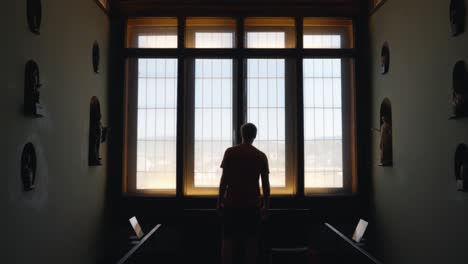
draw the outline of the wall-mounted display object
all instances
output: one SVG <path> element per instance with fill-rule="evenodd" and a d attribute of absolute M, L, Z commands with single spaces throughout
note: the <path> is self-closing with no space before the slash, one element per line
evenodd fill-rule
<path fill-rule="evenodd" d="M 95 41 L 93 45 L 92 52 L 92 59 L 93 69 L 94 73 L 99 73 L 100 59 L 100 49 L 99 45 L 97 41 Z"/>
<path fill-rule="evenodd" d="M 101 114 L 100 105 L 99 101 L 97 97 L 93 96 L 90 103 L 90 115 L 89 138 L 89 143 L 88 166 L 98 166 L 102 165 L 100 154 L 100 147 L 101 143 L 105 142 L 107 137 L 107 127 L 103 127 L 101 121 Z"/>
<path fill-rule="evenodd" d="M 464 144 L 459 144 L 456 149 L 455 156 L 455 175 L 457 183 L 457 189 L 460 191 L 468 191 L 468 147 Z"/>
<path fill-rule="evenodd" d="M 41 89 L 40 79 L 39 68 L 36 62 L 30 59 L 26 64 L 25 69 L 25 78 L 24 83 L 25 81 L 24 92 L 24 111 L 26 115 L 30 115 L 32 116 L 39 117 L 43 116 L 43 107 L 40 103 L 40 87 Z"/>
<path fill-rule="evenodd" d="M 40 29 L 42 18 L 42 9 L 41 0 L 27 0 L 27 20 L 30 31 L 36 34 L 40 34 Z"/>
<path fill-rule="evenodd" d="M 381 104 L 380 113 L 380 130 L 379 128 L 380 136 L 380 140 L 379 147 L 380 149 L 379 166 L 393 166 L 392 130 L 392 114 L 391 103 L 389 99 L 385 98 Z"/>
<path fill-rule="evenodd" d="M 385 42 L 382 47 L 381 52 L 381 65 L 380 63 L 381 69 L 381 73 L 384 74 L 388 73 L 390 66 L 390 50 L 389 46 L 387 42 Z"/>
<path fill-rule="evenodd" d="M 454 65 L 453 76 L 453 80 L 452 87 L 453 85 L 452 98 L 453 115 L 450 119 L 454 119 L 468 116 L 468 74 L 466 64 L 464 61 L 459 61 Z"/>
<path fill-rule="evenodd" d="M 109 13 L 110 5 L 110 0 L 95 0 L 95 1 L 100 8 L 107 14 Z"/>
<path fill-rule="evenodd" d="M 23 190 L 26 191 L 30 191 L 34 189 L 35 188 L 36 172 L 36 165 L 37 165 L 35 148 L 34 147 L 32 143 L 27 143 L 24 147 L 22 152 L 21 163 L 21 180 L 23 184 Z"/>
<path fill-rule="evenodd" d="M 451 0 L 450 5 L 450 18 L 451 32 L 453 36 L 457 36 L 465 31 L 466 12 L 466 8 L 464 0 Z"/>

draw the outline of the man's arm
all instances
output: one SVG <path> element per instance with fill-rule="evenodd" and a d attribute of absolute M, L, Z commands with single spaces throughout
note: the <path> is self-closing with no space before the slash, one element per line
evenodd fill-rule
<path fill-rule="evenodd" d="M 270 205 L 270 190 L 269 175 L 268 171 L 265 171 L 261 173 L 262 187 L 264 199 L 264 202 L 262 210 L 262 217 L 265 218 L 267 217 L 268 212 Z"/>
<path fill-rule="evenodd" d="M 220 166 L 222 169 L 222 173 L 220 181 L 219 191 L 217 205 L 217 210 L 221 209 L 224 205 L 224 199 L 226 195 L 227 185 L 227 177 L 226 173 L 227 171 L 226 166 L 229 161 L 228 153 L 229 149 L 227 149 L 224 154 L 223 159 Z"/>
<path fill-rule="evenodd" d="M 227 186 L 225 173 L 223 168 L 223 172 L 221 177 L 219 191 L 217 204 L 217 208 L 218 210 L 222 208 L 224 205 L 224 199 L 226 192 Z"/>

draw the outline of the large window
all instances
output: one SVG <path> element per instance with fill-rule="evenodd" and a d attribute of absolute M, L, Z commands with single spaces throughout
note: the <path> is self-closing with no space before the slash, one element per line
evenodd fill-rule
<path fill-rule="evenodd" d="M 124 192 L 158 195 L 216 195 L 222 171 L 220 167 L 225 149 L 240 143 L 240 126 L 246 122 L 253 122 L 259 130 L 253 145 L 267 155 L 270 168 L 270 181 L 273 195 L 349 194 L 355 192 L 355 160 L 353 42 L 352 21 L 348 19 L 322 18 L 304 18 L 300 24 L 295 18 L 279 17 L 252 17 L 239 21 L 233 18 L 207 17 L 190 17 L 182 21 L 175 18 L 135 18 L 127 20 L 127 74 L 124 163 Z M 297 24 L 303 25 L 302 31 L 298 31 Z M 303 36 L 297 37 L 297 32 L 303 32 Z M 298 49 L 297 40 L 302 43 Z"/>

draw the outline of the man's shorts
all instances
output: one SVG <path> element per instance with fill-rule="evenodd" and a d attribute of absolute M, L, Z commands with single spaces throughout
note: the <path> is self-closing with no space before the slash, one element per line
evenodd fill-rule
<path fill-rule="evenodd" d="M 222 211 L 223 233 L 224 239 L 233 239 L 250 238 L 255 236 L 259 233 L 261 219 L 260 212 L 259 208 L 224 208 Z"/>

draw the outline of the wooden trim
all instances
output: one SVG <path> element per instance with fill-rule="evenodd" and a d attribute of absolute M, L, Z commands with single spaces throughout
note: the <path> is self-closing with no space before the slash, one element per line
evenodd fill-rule
<path fill-rule="evenodd" d="M 246 123 L 247 111 L 246 105 L 245 103 L 247 95 L 246 90 L 246 62 L 244 58 L 239 58 L 238 56 L 237 61 L 237 89 L 237 99 L 236 97 L 238 103 L 237 114 L 235 130 L 236 135 L 235 138 L 235 143 L 240 144 L 242 140 L 239 130 L 242 124 Z M 243 49 L 245 45 L 245 33 L 244 31 L 245 27 L 244 22 L 244 18 L 239 18 L 237 22 L 237 29 L 238 33 L 237 38 L 237 46 L 239 49 Z"/>
<path fill-rule="evenodd" d="M 350 127 L 350 151 L 351 173 L 351 180 L 352 178 L 351 187 L 351 193 L 358 193 L 358 177 L 357 168 L 358 164 L 357 147 L 357 128 L 356 123 L 357 119 L 356 112 L 356 63 L 352 61 L 350 63 L 350 93 L 351 91 L 349 102 L 350 100 L 350 116 L 351 120 Z"/>
<path fill-rule="evenodd" d="M 185 127 L 185 120 L 186 112 L 185 114 L 186 98 L 186 81 L 185 83 L 186 77 L 185 75 L 186 71 L 186 60 L 183 56 L 178 56 L 178 70 L 177 77 L 178 75 L 177 92 L 177 134 L 176 139 L 177 143 L 176 152 L 176 193 L 177 197 L 182 197 L 184 190 L 184 178 L 186 150 L 184 146 L 185 139 L 184 135 Z M 179 17 L 180 21 L 178 25 L 178 52 L 184 48 L 185 38 L 185 31 L 186 27 L 185 22 L 186 21 L 185 17 Z"/>
<path fill-rule="evenodd" d="M 304 95 L 303 90 L 304 87 L 303 82 L 303 56 L 297 58 L 296 63 L 296 72 L 297 94 L 296 100 L 297 124 L 297 129 L 296 133 L 298 142 L 304 142 L 304 106 L 303 99 Z M 297 187 L 296 191 L 299 197 L 304 197 L 305 192 L 304 185 L 304 144 L 297 143 L 296 147 L 297 173 L 296 171 L 297 179 Z M 303 49 L 303 21 L 304 21 L 303 17 L 297 17 L 296 20 L 296 47 L 299 52 Z"/>
<path fill-rule="evenodd" d="M 129 154 L 130 154 L 128 146 L 128 139 L 129 127 L 128 123 L 129 121 L 128 114 L 129 116 L 128 88 L 129 74 L 129 70 L 128 63 L 125 63 L 125 72 L 124 95 L 124 108 L 123 106 L 124 111 L 123 116 L 124 114 L 124 124 L 123 145 L 122 162 L 123 166 L 122 189 L 123 193 L 128 192 L 128 174 L 129 170 L 128 166 Z"/>
<path fill-rule="evenodd" d="M 249 1 L 242 3 L 208 3 L 198 2 L 173 4 L 142 1 L 125 1 L 116 3 L 116 8 L 119 13 L 126 17 L 139 16 L 179 16 L 177 15 L 191 16 L 195 15 L 200 16 L 213 16 L 214 13 L 218 16 L 256 16 L 259 14 L 269 17 L 293 17 L 298 15 L 305 16 L 331 17 L 354 16 L 362 14 L 362 10 L 360 3 L 350 4 L 336 4 L 323 2 L 321 3 L 302 3 L 287 1 L 284 3 L 277 3 L 269 2 L 268 4 Z"/>
<path fill-rule="evenodd" d="M 128 251 L 117 263 L 118 264 L 125 264 L 129 258 L 131 258 L 134 253 L 158 230 L 161 226 L 161 224 L 157 224 L 151 231 L 140 240 L 138 244 L 137 244 Z"/>
<path fill-rule="evenodd" d="M 356 56 L 356 49 L 308 49 L 298 50 L 297 48 L 281 49 L 244 49 L 240 48 L 230 49 L 201 49 L 185 48 L 181 50 L 180 48 L 176 49 L 148 49 L 128 48 L 124 50 L 124 56 L 128 58 L 134 57 L 141 58 L 159 58 L 182 57 L 196 57 L 219 58 L 244 58 L 248 57 L 253 58 L 295 57 L 340 58 L 351 58 Z"/>
<path fill-rule="evenodd" d="M 110 11 L 110 0 L 94 0 L 95 3 L 100 7 L 102 11 L 105 11 L 103 12 L 107 14 L 105 15 L 109 15 Z M 106 2 L 105 3 L 105 4 L 101 2 L 102 1 Z"/>
<path fill-rule="evenodd" d="M 377 0 L 370 0 L 370 8 L 369 15 L 371 16 L 377 12 L 387 1 L 388 0 L 382 0 L 377 4 L 375 4 L 375 1 Z"/>
<path fill-rule="evenodd" d="M 374 257 L 368 252 L 363 249 L 357 245 L 358 244 L 354 242 L 331 225 L 327 223 L 324 223 L 325 226 L 341 238 L 351 246 L 357 250 L 359 252 L 366 257 L 375 264 L 384 264 L 378 260 Z"/>

